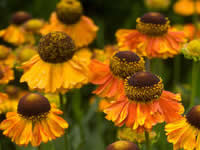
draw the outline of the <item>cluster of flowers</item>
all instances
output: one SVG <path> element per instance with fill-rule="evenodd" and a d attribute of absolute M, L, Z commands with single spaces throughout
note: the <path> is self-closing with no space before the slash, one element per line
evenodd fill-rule
<path fill-rule="evenodd" d="M 26 146 L 30 143 L 34 146 L 38 146 L 43 142 L 45 143 L 63 135 L 66 128 L 68 128 L 68 124 L 64 119 L 59 116 L 63 113 L 48 97 L 48 93 L 59 94 L 63 94 L 74 88 L 80 88 L 89 82 L 99 86 L 93 93 L 103 98 L 100 103 L 100 110 L 106 114 L 106 119 L 113 121 L 117 127 L 125 126 L 136 132 L 142 133 L 151 131 L 154 126 L 159 123 L 166 122 L 167 124 L 165 129 L 168 136 L 168 141 L 174 144 L 174 149 L 183 148 L 187 150 L 194 149 L 200 149 L 200 106 L 194 106 L 185 117 L 181 116 L 184 112 L 184 108 L 181 102 L 181 96 L 164 90 L 164 86 L 161 78 L 149 71 L 149 68 L 145 67 L 145 61 L 143 57 L 147 59 L 156 58 L 160 58 L 165 59 L 179 54 L 187 39 L 194 37 L 170 26 L 170 22 L 168 18 L 159 13 L 152 12 L 145 14 L 136 20 L 137 24 L 136 29 L 131 30 L 123 29 L 116 31 L 116 37 L 118 42 L 117 46 L 106 47 L 106 52 L 96 50 L 92 53 L 88 47 L 96 37 L 96 33 L 98 28 L 91 19 L 83 15 L 83 9 L 81 3 L 76 0 L 61 0 L 56 7 L 56 11 L 52 13 L 48 23 L 40 19 L 32 19 L 30 14 L 23 12 L 19 12 L 13 15 L 12 20 L 12 24 L 7 28 L 0 31 L 0 37 L 6 42 L 12 45 L 17 50 L 13 50 L 3 45 L 0 46 L 0 84 L 5 85 L 10 81 L 14 79 L 14 74 L 13 69 L 18 70 L 23 70 L 23 74 L 20 78 L 20 82 L 27 82 L 30 91 L 39 91 L 41 94 L 21 90 L 13 86 L 3 86 L 3 93 L 0 93 L 0 113 L 6 113 L 6 119 L 1 122 L 0 129 L 3 130 L 3 134 L 11 138 L 17 145 Z M 188 57 L 197 60 L 199 59 L 199 52 L 195 51 L 200 43 L 198 40 L 185 45 L 182 52 Z M 108 146 L 107 150 L 121 150 L 125 144 L 127 149 L 138 150 L 135 144 L 125 141 L 121 141 Z M 36 38 L 37 36 L 41 37 L 38 44 Z"/>

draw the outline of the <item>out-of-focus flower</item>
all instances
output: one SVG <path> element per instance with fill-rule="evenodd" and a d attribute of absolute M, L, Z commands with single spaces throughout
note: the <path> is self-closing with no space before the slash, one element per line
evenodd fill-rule
<path fill-rule="evenodd" d="M 8 65 L 8 66 L 12 68 L 14 66 L 15 62 L 15 55 L 12 53 L 11 49 L 3 45 L 0 45 L 0 64 Z"/>
<path fill-rule="evenodd" d="M 9 86 L 6 86 L 4 91 L 5 93 L 6 95 L 7 93 L 7 98 L 3 101 L 0 103 L 0 113 L 4 113 L 4 114 L 8 112 L 16 112 L 17 110 L 17 106 L 20 98 L 21 98 L 26 94 L 29 92 L 22 90 L 21 89 L 17 87 L 12 85 L 7 85 Z"/>
<path fill-rule="evenodd" d="M 88 78 L 89 74 L 88 65 L 90 61 L 90 56 L 88 50 L 84 49 L 77 51 L 75 47 L 74 43 L 70 37 L 66 33 L 60 32 L 52 32 L 42 37 L 39 44 L 38 51 L 39 55 L 34 56 L 32 59 L 24 63 L 22 67 L 20 67 L 24 69 L 24 73 L 21 78 L 19 82 L 27 82 L 29 87 L 32 89 L 41 90 L 47 93 L 61 92 L 65 92 L 73 88 L 80 88 L 84 84 L 88 83 Z"/>
<path fill-rule="evenodd" d="M 36 49 L 37 48 L 31 45 L 23 45 L 25 46 L 21 46 L 16 49 L 16 52 L 17 62 L 20 64 L 31 59 L 34 55 L 38 54 Z"/>
<path fill-rule="evenodd" d="M 143 56 L 147 56 L 149 58 L 161 58 L 165 59 L 169 57 L 172 57 L 180 53 L 181 46 L 186 42 L 184 32 L 179 32 L 174 29 L 170 28 L 170 21 L 165 17 L 162 14 L 154 12 L 150 12 L 145 14 L 140 18 L 137 19 L 137 29 L 135 30 L 121 29 L 117 31 L 116 36 L 118 41 L 118 45 L 120 49 L 130 49 L 137 53 L 138 54 Z"/>
<path fill-rule="evenodd" d="M 200 40 L 198 39 L 194 40 L 191 41 L 182 48 L 182 52 L 186 58 L 191 59 L 193 59 L 195 61 L 199 61 L 200 59 Z"/>
<path fill-rule="evenodd" d="M 104 113 L 106 113 L 106 119 L 110 120 L 114 122 L 116 126 L 123 126 L 124 124 L 128 127 L 139 132 L 143 132 L 145 130 L 151 130 L 153 126 L 164 121 L 169 122 L 175 121 L 181 117 L 180 114 L 184 113 L 184 108 L 180 102 L 181 98 L 179 94 L 174 94 L 170 92 L 162 90 L 164 86 L 162 82 L 162 79 L 155 75 L 151 73 L 147 72 L 137 72 L 132 76 L 127 78 L 124 83 L 125 87 L 125 94 L 121 96 L 118 100 L 112 102 L 111 105 L 104 110 Z"/>
<path fill-rule="evenodd" d="M 123 79 L 130 75 L 134 74 L 136 72 L 144 70 L 144 61 L 142 57 L 140 57 L 133 52 L 129 51 L 121 51 L 116 53 L 115 53 L 110 60 L 109 64 L 100 62 L 100 61 L 94 59 L 89 66 L 90 70 L 90 82 L 94 84 L 99 85 L 97 89 L 92 92 L 102 97 L 111 97 L 118 96 L 123 90 Z"/>
<path fill-rule="evenodd" d="M 14 73 L 12 69 L 8 66 L 3 64 L 0 64 L 0 84 L 7 84 L 9 81 L 14 79 Z"/>
<path fill-rule="evenodd" d="M 31 17 L 28 13 L 20 11 L 14 14 L 12 18 L 12 24 L 7 27 L 6 29 L 0 30 L 0 38 L 2 38 L 7 42 L 17 46 L 22 44 L 27 43 L 34 44 L 35 42 L 35 40 L 33 34 L 30 32 L 28 32 L 24 29 L 23 24 L 24 23 L 30 19 Z"/>
<path fill-rule="evenodd" d="M 136 144 L 133 143 L 129 141 L 118 141 L 116 142 L 115 142 L 109 145 L 108 146 L 106 149 L 107 150 L 139 150 L 139 149 Z"/>
<path fill-rule="evenodd" d="M 31 19 L 27 21 L 24 25 L 25 29 L 28 31 L 36 33 L 40 33 L 40 29 L 44 26 L 45 23 L 44 20 L 40 19 Z"/>
<path fill-rule="evenodd" d="M 104 47 L 104 50 L 100 49 L 94 49 L 93 54 L 93 58 L 103 62 L 108 61 L 109 61 L 109 60 L 112 56 L 114 53 L 118 51 L 118 49 L 116 45 L 108 45 Z"/>
<path fill-rule="evenodd" d="M 68 128 L 68 123 L 60 117 L 58 115 L 62 115 L 62 112 L 53 105 L 50 105 L 49 101 L 43 96 L 39 94 L 35 93 L 30 93 L 21 98 L 18 104 L 17 112 L 9 112 L 6 114 L 6 118 L 0 125 L 0 129 L 3 130 L 3 134 L 7 136 L 12 139 L 12 141 L 21 146 L 26 146 L 30 143 L 34 146 L 39 146 L 42 142 L 46 143 L 63 135 L 64 133 L 64 129 Z"/>
<path fill-rule="evenodd" d="M 175 150 L 181 149 L 183 148 L 185 150 L 192 150 L 194 149 L 199 150 L 200 148 L 200 105 L 196 105 L 198 106 L 195 106 L 189 111 L 185 117 L 183 117 L 176 121 L 168 124 L 165 127 L 166 134 L 167 136 L 168 142 L 173 143 L 174 149 Z"/>
<path fill-rule="evenodd" d="M 183 16 L 189 16 L 193 14 L 195 10 L 195 7 L 194 0 L 179 0 L 174 4 L 173 8 L 175 13 L 176 13 Z M 197 13 L 200 14 L 200 1 L 198 0 L 196 1 L 196 5 Z"/>
<path fill-rule="evenodd" d="M 135 130 L 133 130 L 130 128 L 120 128 L 117 133 L 118 139 L 123 140 L 127 140 L 133 142 L 140 143 L 145 142 L 145 133 L 143 132 L 139 133 Z M 152 141 L 156 136 L 156 132 L 152 131 L 150 133 L 149 131 L 150 140 Z"/>
<path fill-rule="evenodd" d="M 150 9 L 159 10 L 164 10 L 168 8 L 171 2 L 171 0 L 145 0 L 145 2 L 146 6 Z"/>
<path fill-rule="evenodd" d="M 78 48 L 82 47 L 87 46 L 96 38 L 96 32 L 98 31 L 98 27 L 95 25 L 91 19 L 87 17 L 82 14 L 82 6 L 80 2 L 76 0 L 64 0 L 66 1 L 62 1 L 57 4 L 56 12 L 53 12 L 50 18 L 50 23 L 45 25 L 41 30 L 41 33 L 44 35 L 50 32 L 55 31 L 61 31 L 66 33 L 74 40 L 75 44 L 77 47 Z"/>

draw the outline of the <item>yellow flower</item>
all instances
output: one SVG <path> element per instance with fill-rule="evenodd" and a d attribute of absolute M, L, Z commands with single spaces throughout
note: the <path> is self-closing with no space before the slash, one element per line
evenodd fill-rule
<path fill-rule="evenodd" d="M 95 25 L 91 19 L 87 17 L 82 15 L 82 6 L 79 1 L 75 0 L 66 0 L 58 3 L 57 6 L 56 12 L 53 12 L 50 18 L 50 23 L 45 25 L 41 30 L 42 35 L 45 35 L 50 32 L 55 31 L 61 31 L 66 33 L 74 40 L 75 44 L 77 47 L 78 48 L 82 47 L 87 46 L 96 38 L 96 32 L 98 31 L 98 27 Z"/>
<path fill-rule="evenodd" d="M 8 66 L 3 64 L 0 64 L 0 84 L 7 84 L 9 81 L 14 79 L 14 73 L 12 69 Z"/>
<path fill-rule="evenodd" d="M 119 129 L 117 133 L 118 139 L 123 140 L 128 140 L 128 141 L 140 143 L 145 142 L 145 133 L 143 132 L 139 132 L 139 134 L 136 130 L 132 130 L 131 128 L 121 128 L 123 129 Z M 149 131 L 150 139 L 151 140 L 153 140 L 156 136 L 156 132 L 152 131 L 150 133 Z"/>
<path fill-rule="evenodd" d="M 183 148 L 185 150 L 192 150 L 197 149 L 195 150 L 200 150 L 200 105 L 196 105 L 198 106 L 195 106 L 188 112 L 186 116 L 181 118 L 174 122 L 167 124 L 165 128 L 166 133 L 168 141 L 168 142 L 173 143 L 174 147 L 174 150 L 178 150 Z"/>
<path fill-rule="evenodd" d="M 200 59 L 200 40 L 197 39 L 195 40 L 190 41 L 188 44 L 186 44 L 182 50 L 182 52 L 186 58 L 191 59 L 193 59 L 195 61 L 199 61 Z"/>
<path fill-rule="evenodd" d="M 148 8 L 158 10 L 163 10 L 168 8 L 171 2 L 171 0 L 145 0 L 145 3 Z"/>
<path fill-rule="evenodd" d="M 53 105 L 50 105 L 49 101 L 43 96 L 39 94 L 35 93 L 30 93 L 21 98 L 18 104 L 17 112 L 9 112 L 6 114 L 6 118 L 0 125 L 0 129 L 3 130 L 3 134 L 9 137 L 14 142 L 18 145 L 22 146 L 26 146 L 30 143 L 34 146 L 39 146 L 42 142 L 46 143 L 63 135 L 64 133 L 64 129 L 68 128 L 68 123 L 60 117 L 58 115 L 62 115 L 62 112 Z"/>
<path fill-rule="evenodd" d="M 37 52 L 36 47 L 35 47 L 31 45 L 23 45 L 25 46 L 21 46 L 16 49 L 16 52 L 17 62 L 20 64 L 31 59 L 33 56 L 37 54 Z"/>
<path fill-rule="evenodd" d="M 0 64 L 8 65 L 8 66 L 12 68 L 14 66 L 15 62 L 15 55 L 12 53 L 11 49 L 3 45 L 0 45 Z"/>
<path fill-rule="evenodd" d="M 25 29 L 28 31 L 36 33 L 40 33 L 40 29 L 44 26 L 45 23 L 44 20 L 40 19 L 31 19 L 27 21 L 24 25 Z"/>
<path fill-rule="evenodd" d="M 87 67 L 90 62 L 91 53 L 85 48 L 78 51 L 76 49 L 74 43 L 70 37 L 66 33 L 60 32 L 52 32 L 41 38 L 38 49 L 39 55 L 34 56 L 32 59 L 24 63 L 22 67 L 20 67 L 24 69 L 24 73 L 21 78 L 19 82 L 27 82 L 29 87 L 32 89 L 41 90 L 46 93 L 65 92 L 73 88 L 80 88 L 84 84 L 88 83 L 88 67 Z"/>
<path fill-rule="evenodd" d="M 7 42 L 17 46 L 22 44 L 27 43 L 34 44 L 35 42 L 35 41 L 34 37 L 32 33 L 26 31 L 23 26 L 22 24 L 31 18 L 31 16 L 25 12 L 20 12 L 22 11 L 15 13 L 12 18 L 12 24 L 7 27 L 6 29 L 0 30 L 0 38 L 4 38 L 2 39 Z"/>
<path fill-rule="evenodd" d="M 133 143 L 129 141 L 118 141 L 116 142 L 115 142 L 109 145 L 108 146 L 106 149 L 107 150 L 139 150 L 139 149 L 136 144 Z"/>
<path fill-rule="evenodd" d="M 189 16 L 193 14 L 195 10 L 194 5 L 194 0 L 179 0 L 174 4 L 173 8 L 176 13 L 184 16 Z M 199 13 L 200 15 L 200 1 L 198 0 L 197 0 L 196 5 L 198 15 Z"/>

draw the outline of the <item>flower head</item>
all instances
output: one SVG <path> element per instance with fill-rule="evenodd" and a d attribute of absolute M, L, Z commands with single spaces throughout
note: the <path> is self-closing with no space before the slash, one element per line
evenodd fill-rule
<path fill-rule="evenodd" d="M 199 61 L 200 59 L 200 40 L 196 39 L 198 40 L 193 40 L 191 41 L 187 44 L 185 46 L 182 50 L 182 52 L 186 58 L 191 59 L 193 59 L 195 61 Z"/>
<path fill-rule="evenodd" d="M 150 9 L 161 10 L 167 9 L 169 6 L 171 2 L 171 0 L 145 0 L 145 2 L 146 6 Z"/>
<path fill-rule="evenodd" d="M 30 89 L 40 90 L 46 92 L 46 93 L 65 92 L 71 89 L 76 88 L 80 88 L 84 84 L 88 83 L 88 65 L 90 61 L 90 56 L 91 58 L 90 52 L 86 49 L 79 49 L 77 52 L 73 41 L 66 33 L 62 32 L 52 32 L 42 37 L 39 44 L 38 51 L 39 55 L 33 56 L 29 61 L 25 62 L 21 68 L 24 69 L 24 73 L 21 78 L 19 82 L 27 82 Z"/>
<path fill-rule="evenodd" d="M 116 100 L 111 102 L 109 106 L 104 109 L 104 113 L 106 113 L 106 119 L 110 120 L 114 122 L 116 126 L 123 126 L 124 124 L 128 127 L 139 132 L 147 131 L 151 130 L 153 126 L 157 124 L 165 121 L 167 122 L 171 122 L 180 118 L 182 113 L 184 112 L 184 108 L 181 103 L 178 103 L 181 99 L 179 94 L 174 94 L 170 92 L 163 90 L 163 86 L 162 81 L 159 77 L 148 72 L 139 72 L 126 79 L 124 87 L 125 89 L 125 94 L 123 94 Z"/>
<path fill-rule="evenodd" d="M 21 98 L 18 105 L 17 112 L 8 112 L 6 116 L 6 118 L 0 125 L 0 129 L 3 130 L 3 134 L 9 137 L 18 145 L 22 145 L 27 146 L 30 142 L 33 146 L 37 146 L 41 144 L 41 142 L 45 142 L 45 143 L 57 137 L 59 137 L 64 134 L 64 129 L 69 127 L 68 126 L 67 122 L 57 115 L 61 114 L 63 113 L 59 110 L 54 107 L 56 106 L 50 105 L 50 104 L 48 100 L 43 96 L 39 94 L 35 93 L 29 93 Z"/>
<path fill-rule="evenodd" d="M 23 11 L 19 11 L 15 13 L 12 15 L 12 17 L 11 21 L 13 24 L 20 25 L 24 23 L 33 17 L 28 13 Z"/>
<path fill-rule="evenodd" d="M 26 22 L 24 25 L 26 30 L 31 32 L 35 32 L 35 33 L 39 32 L 39 30 L 43 27 L 45 22 L 41 19 L 31 19 L 27 21 Z"/>
<path fill-rule="evenodd" d="M 183 117 L 176 121 L 168 124 L 166 125 L 165 129 L 167 133 L 168 139 L 169 142 L 174 144 L 174 149 L 180 149 L 182 148 L 186 150 L 190 150 L 195 149 L 199 150 L 200 146 L 200 105 L 196 105 L 198 106 L 195 106 L 189 111 L 185 117 Z"/>
<path fill-rule="evenodd" d="M 135 30 L 121 29 L 117 31 L 116 36 L 118 41 L 118 45 L 121 50 L 130 49 L 138 54 L 143 56 L 147 56 L 149 58 L 161 58 L 165 59 L 169 57 L 173 57 L 173 56 L 178 54 L 180 51 L 181 46 L 185 43 L 186 39 L 184 32 L 178 32 L 174 29 L 170 27 L 170 22 L 167 17 L 166 17 L 159 13 L 155 12 L 149 12 L 140 17 L 136 20 L 137 24 L 136 27 L 137 29 Z"/>
<path fill-rule="evenodd" d="M 56 13 L 58 17 L 59 20 L 66 24 L 73 24 L 80 20 L 81 16 L 82 16 L 83 10 L 82 6 L 80 2 L 76 0 L 68 0 L 64 1 L 61 1 L 57 4 L 56 9 Z"/>
<path fill-rule="evenodd" d="M 75 47 L 74 43 L 70 37 L 66 34 L 62 32 L 52 32 L 46 35 L 41 38 L 39 43 L 38 52 L 42 60 L 46 62 L 53 63 L 62 63 L 67 61 L 71 59 L 73 56 L 75 52 Z"/>
<path fill-rule="evenodd" d="M 14 66 L 15 62 L 15 56 L 12 52 L 11 49 L 3 45 L 0 45 L 0 64 L 7 65 L 12 68 Z"/>
<path fill-rule="evenodd" d="M 106 149 L 107 150 L 139 150 L 139 149 L 136 144 L 133 143 L 129 141 L 118 141 L 116 142 L 115 142 L 109 145 L 108 146 Z"/>
<path fill-rule="evenodd" d="M 94 93 L 103 97 L 111 97 L 118 96 L 123 90 L 123 79 L 124 79 L 128 76 L 133 74 L 139 71 L 143 71 L 144 69 L 144 61 L 142 57 L 140 57 L 133 52 L 129 51 L 121 51 L 114 53 L 114 54 L 110 59 L 110 60 L 109 64 L 100 62 L 96 60 L 92 61 L 89 66 L 90 70 L 90 79 L 91 83 L 99 85 L 99 86 L 94 92 Z"/>

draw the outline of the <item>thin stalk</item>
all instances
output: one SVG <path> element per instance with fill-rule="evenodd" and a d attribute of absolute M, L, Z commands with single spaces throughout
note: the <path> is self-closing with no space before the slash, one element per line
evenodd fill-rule
<path fill-rule="evenodd" d="M 191 94 L 190 105 L 189 104 L 190 108 L 189 106 L 190 109 L 193 105 L 194 107 L 196 94 L 197 88 L 197 84 L 199 69 L 199 62 L 194 62 L 193 60 L 192 69 L 192 84 L 191 82 L 192 86 L 192 90 Z"/>
<path fill-rule="evenodd" d="M 64 100 L 64 95 L 60 93 L 59 94 L 60 105 L 62 112 L 63 110 L 64 119 L 65 117 L 65 113 Z M 69 150 L 68 147 L 68 142 L 69 144 L 67 135 L 65 132 L 64 136 L 64 140 L 65 150 Z"/>
<path fill-rule="evenodd" d="M 145 62 L 146 71 L 148 72 L 152 71 L 151 70 L 150 66 L 151 67 L 150 59 L 146 58 L 145 60 L 146 64 Z"/>
<path fill-rule="evenodd" d="M 151 143 L 150 139 L 149 134 L 146 130 L 145 132 L 145 138 L 146 150 L 151 150 Z"/>
<path fill-rule="evenodd" d="M 181 57 L 180 56 L 176 56 L 174 59 L 174 69 L 173 74 L 174 72 L 173 76 L 174 75 L 173 81 L 174 87 L 175 89 L 175 85 L 178 83 L 180 83 L 180 79 L 181 67 Z"/>

